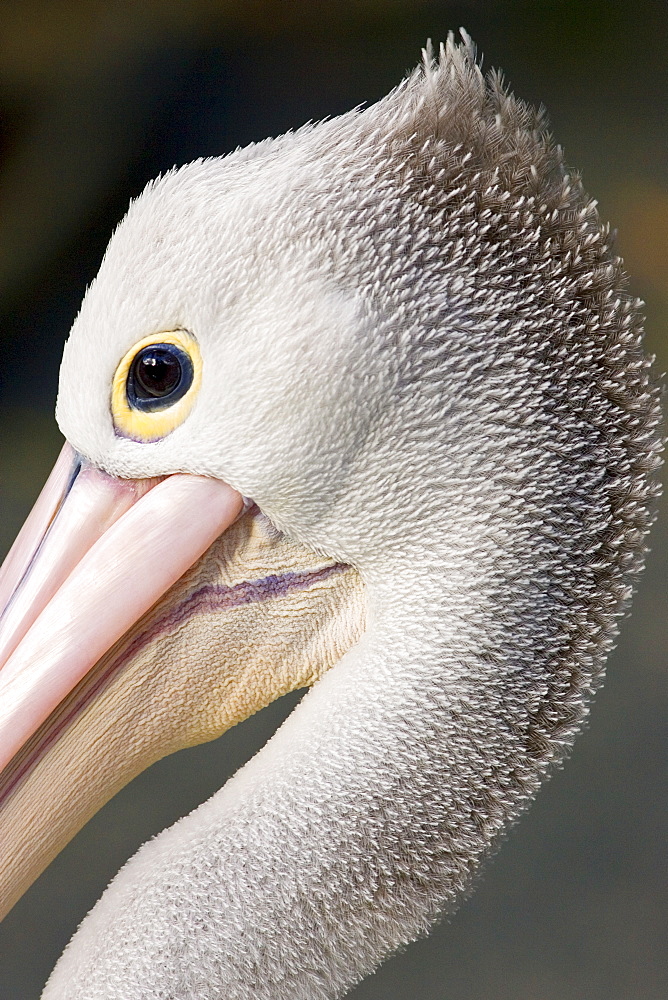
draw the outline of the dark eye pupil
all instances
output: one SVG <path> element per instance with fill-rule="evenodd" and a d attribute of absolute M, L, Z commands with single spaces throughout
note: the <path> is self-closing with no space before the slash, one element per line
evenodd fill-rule
<path fill-rule="evenodd" d="M 127 394 L 130 405 L 138 409 L 147 410 L 157 409 L 171 405 L 183 396 L 193 382 L 193 367 L 189 356 L 176 345 L 168 344 L 156 344 L 145 347 L 137 353 L 131 364 L 127 382 Z"/>
<path fill-rule="evenodd" d="M 172 392 L 178 385 L 182 376 L 182 367 L 178 358 L 172 353 L 163 348 L 146 348 L 141 352 L 136 360 L 135 376 L 138 391 L 144 393 L 150 397 L 162 397 Z"/>

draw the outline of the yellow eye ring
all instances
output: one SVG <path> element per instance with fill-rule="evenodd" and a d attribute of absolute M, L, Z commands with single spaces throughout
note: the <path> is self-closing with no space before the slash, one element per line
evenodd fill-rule
<path fill-rule="evenodd" d="M 152 442 L 165 437 L 183 422 L 190 413 L 201 385 L 202 362 L 197 340 L 184 329 L 154 334 L 139 341 L 122 358 L 113 377 L 111 396 L 111 412 L 116 434 L 140 442 Z"/>

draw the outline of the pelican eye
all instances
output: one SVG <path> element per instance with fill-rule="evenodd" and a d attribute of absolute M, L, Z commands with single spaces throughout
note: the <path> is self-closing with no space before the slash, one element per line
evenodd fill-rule
<path fill-rule="evenodd" d="M 129 404 L 139 410 L 150 411 L 171 405 L 183 397 L 193 383 L 193 366 L 190 357 L 174 344 L 161 343 L 145 347 L 136 354 L 130 366 L 127 379 L 127 395 Z"/>
<path fill-rule="evenodd" d="M 116 435 L 143 442 L 156 441 L 173 431 L 189 414 L 200 387 L 202 363 L 197 341 L 188 331 L 178 330 L 153 335 L 136 343 L 121 360 L 114 375 L 111 396 L 111 411 Z"/>

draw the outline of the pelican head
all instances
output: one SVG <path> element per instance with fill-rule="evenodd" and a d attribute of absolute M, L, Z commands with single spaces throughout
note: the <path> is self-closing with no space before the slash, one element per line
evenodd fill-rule
<path fill-rule="evenodd" d="M 483 858 L 569 748 L 586 715 L 643 554 L 660 448 L 658 397 L 641 344 L 641 320 L 606 228 L 536 112 L 508 94 L 497 75 L 483 76 L 468 38 L 447 43 L 380 103 L 220 158 L 194 162 L 149 184 L 116 230 L 64 348 L 57 412 L 66 449 L 4 573 L 1 763 L 0 898 L 10 903 L 96 808 L 144 766 L 173 749 L 213 737 L 292 687 L 313 687 L 268 745 L 211 800 L 147 846 L 123 869 L 78 931 L 45 989 L 47 1000 L 123 1000 L 244 998 L 332 1000 L 450 909 Z"/>

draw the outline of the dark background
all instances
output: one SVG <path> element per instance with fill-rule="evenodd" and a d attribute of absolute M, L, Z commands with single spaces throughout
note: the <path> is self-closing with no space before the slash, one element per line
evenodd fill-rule
<path fill-rule="evenodd" d="M 418 61 L 422 44 L 464 24 L 490 66 L 502 66 L 518 95 L 548 107 L 554 132 L 614 226 L 637 293 L 647 302 L 647 340 L 663 372 L 668 360 L 668 4 L 663 0 L 560 2 L 497 0 L 461 3 L 396 0 L 264 0 L 152 2 L 2 0 L 0 9 L 0 553 L 5 551 L 40 488 L 61 443 L 52 416 L 61 348 L 87 283 L 94 275 L 111 231 L 129 202 L 156 173 L 200 155 L 213 155 L 380 97 Z M 665 891 L 666 531 L 658 521 L 650 563 L 590 721 L 564 771 L 556 774 L 480 878 L 475 892 L 451 921 L 392 961 L 353 993 L 360 1000 L 407 998 L 450 1000 L 663 1000 L 668 994 Z M 214 792 L 231 772 L 259 748 L 294 702 L 277 704 L 211 745 L 182 753 L 155 766 L 110 803 L 55 862 L 0 927 L 0 1000 L 35 1000 L 64 943 L 117 869 L 140 843 Z"/>

